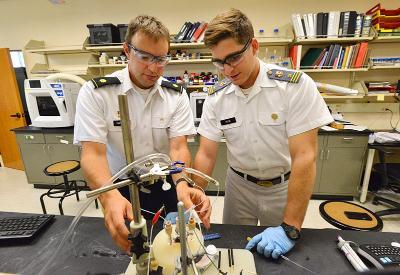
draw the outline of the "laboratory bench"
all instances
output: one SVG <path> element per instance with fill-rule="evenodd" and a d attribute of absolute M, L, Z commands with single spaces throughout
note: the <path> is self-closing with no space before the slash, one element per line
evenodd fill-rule
<path fill-rule="evenodd" d="M 313 198 L 320 199 L 330 198 L 343 199 L 349 199 L 358 195 L 360 183 L 367 151 L 368 137 L 372 132 L 368 130 L 362 131 L 347 130 L 329 131 L 319 130 L 318 141 L 317 175 L 313 192 Z M 73 159 L 80 160 L 80 147 L 73 144 L 73 127 L 57 128 L 41 128 L 29 126 L 14 129 L 20 149 L 28 181 L 36 187 L 47 187 L 61 181 L 61 179 L 46 176 L 42 170 L 47 166 L 58 161 Z M 218 149 L 216 165 L 212 176 L 220 182 L 220 194 L 224 195 L 226 171 L 228 167 L 226 142 L 221 142 Z M 199 139 L 197 135 L 187 143 L 193 159 L 199 147 Z M 71 175 L 71 180 L 83 179 L 82 171 L 78 170 Z M 210 186 L 207 193 L 214 196 L 219 188 Z"/>
<path fill-rule="evenodd" d="M 72 238 L 67 241 L 58 255 L 51 264 L 44 274 L 119 274 L 124 272 L 129 264 L 130 258 L 116 247 L 106 229 L 102 218 L 88 217 L 82 217 L 77 226 Z M 311 270 L 317 274 L 353 274 L 354 269 L 343 253 L 337 247 L 337 238 L 339 234 L 344 240 L 364 244 L 372 243 L 390 245 L 392 241 L 400 239 L 400 233 L 366 232 L 329 229 L 303 229 L 301 239 L 296 245 L 286 256 L 293 261 Z M 64 235 L 73 218 L 72 216 L 56 216 L 53 223 L 40 233 L 31 243 L 9 244 L 0 244 L 0 272 L 26 274 L 37 274 L 52 256 Z M 265 228 L 254 226 L 232 225 L 212 224 L 210 231 L 202 231 L 208 233 L 219 233 L 222 238 L 205 242 L 206 245 L 213 244 L 218 248 L 244 248 L 247 242 L 247 237 L 260 233 Z M 311 274 L 310 272 L 300 268 L 292 263 L 282 260 L 272 260 L 253 252 L 256 266 L 257 274 Z M 18 213 L 0 212 L 0 218 L 14 216 Z M 157 226 L 156 233 L 160 230 L 161 226 Z M 19 213 L 17 215 L 30 215 Z"/>

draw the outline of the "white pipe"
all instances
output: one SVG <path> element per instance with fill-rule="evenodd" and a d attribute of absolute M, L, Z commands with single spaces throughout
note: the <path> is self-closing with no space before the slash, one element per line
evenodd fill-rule
<path fill-rule="evenodd" d="M 55 73 L 57 74 L 52 74 L 46 77 L 46 79 L 51 80 L 65 79 L 68 80 L 79 83 L 80 84 L 83 86 L 87 81 L 84 79 L 76 75 L 63 73 Z"/>

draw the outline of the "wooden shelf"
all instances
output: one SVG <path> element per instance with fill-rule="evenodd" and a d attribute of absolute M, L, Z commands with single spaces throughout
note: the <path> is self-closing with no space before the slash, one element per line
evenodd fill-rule
<path fill-rule="evenodd" d="M 85 48 L 87 51 L 96 52 L 118 52 L 123 50 L 123 48 L 122 44 L 118 44 L 114 45 L 109 45 L 105 46 L 101 45 L 97 46 L 90 45 L 85 47 Z"/>
<path fill-rule="evenodd" d="M 185 60 L 172 60 L 167 64 L 170 65 L 175 64 L 173 65 L 182 64 L 207 64 L 211 63 L 211 59 L 189 59 Z"/>
<path fill-rule="evenodd" d="M 91 68 L 122 68 L 126 67 L 127 64 L 89 64 L 88 67 Z"/>
<path fill-rule="evenodd" d="M 388 97 L 394 97 L 397 95 L 394 93 L 389 93 L 387 94 L 369 94 L 365 95 L 365 97 L 369 97 L 368 98 L 381 96 Z"/>
<path fill-rule="evenodd" d="M 389 66 L 371 66 L 370 69 L 373 70 L 378 70 L 393 69 L 400 69 L 400 65 L 394 66 L 396 65 L 393 65 Z"/>
<path fill-rule="evenodd" d="M 364 95 L 335 95 L 321 94 L 324 99 L 360 99 L 364 97 Z"/>
<path fill-rule="evenodd" d="M 85 50 L 83 45 L 60 46 L 46 47 L 44 41 L 30 40 L 26 46 L 25 47 L 25 51 L 29 53 L 46 54 L 65 54 L 84 53 L 89 53 L 89 51 Z"/>
<path fill-rule="evenodd" d="M 338 72 L 361 72 L 368 71 L 368 68 L 351 68 L 349 69 L 300 69 L 300 71 L 308 73 L 321 73 Z"/>
<path fill-rule="evenodd" d="M 377 43 L 400 43 L 400 36 L 378 36 L 372 41 L 370 42 Z"/>
<path fill-rule="evenodd" d="M 293 42 L 293 39 L 291 38 L 282 38 L 264 37 L 256 37 L 261 47 L 262 46 L 284 46 L 288 45 Z"/>
<path fill-rule="evenodd" d="M 343 37 L 341 38 L 337 37 L 334 37 L 330 38 L 309 38 L 311 39 L 303 38 L 297 38 L 294 41 L 295 44 L 299 44 L 303 45 L 308 44 L 322 44 L 339 43 L 337 44 L 344 43 L 349 43 L 366 41 L 370 41 L 374 39 L 373 37 Z"/>

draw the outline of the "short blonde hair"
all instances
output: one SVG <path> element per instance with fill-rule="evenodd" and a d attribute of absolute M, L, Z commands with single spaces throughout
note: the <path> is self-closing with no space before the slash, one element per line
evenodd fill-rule
<path fill-rule="evenodd" d="M 130 22 L 128 26 L 127 32 L 125 38 L 125 42 L 129 44 L 132 38 L 136 33 L 140 31 L 157 41 L 160 39 L 165 39 L 169 45 L 170 39 L 170 35 L 168 30 L 161 21 L 160 21 L 155 17 L 147 15 L 139 15 Z"/>
<path fill-rule="evenodd" d="M 233 38 L 237 43 L 242 44 L 246 44 L 250 39 L 254 37 L 254 32 L 253 27 L 251 22 L 246 15 L 239 10 L 231 8 L 230 10 L 220 14 L 215 17 L 209 24 L 206 30 L 204 38 L 204 42 L 207 47 L 211 48 L 215 46 L 222 40 L 229 38 Z"/>

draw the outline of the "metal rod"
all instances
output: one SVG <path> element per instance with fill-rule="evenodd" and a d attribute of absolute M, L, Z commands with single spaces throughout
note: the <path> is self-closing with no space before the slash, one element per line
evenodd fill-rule
<path fill-rule="evenodd" d="M 133 182 L 129 179 L 122 181 L 114 184 L 108 185 L 98 189 L 91 191 L 86 194 L 87 199 L 88 198 L 92 197 L 97 196 L 103 193 L 114 189 L 123 187 L 128 185 L 132 183 Z"/>
<path fill-rule="evenodd" d="M 188 273 L 187 260 L 187 252 L 186 227 L 184 213 L 184 206 L 183 202 L 179 201 L 177 207 L 178 205 L 178 218 L 179 216 L 178 222 L 180 238 L 181 256 L 181 263 L 182 273 L 183 275 L 187 275 Z"/>
<path fill-rule="evenodd" d="M 120 114 L 121 124 L 123 139 L 125 155 L 126 160 L 128 164 L 133 162 L 134 160 L 133 144 L 133 140 L 131 132 L 129 110 L 128 104 L 128 100 L 126 95 L 119 95 L 118 99 Z M 139 192 L 137 184 L 131 184 L 129 187 L 130 192 L 130 196 L 134 221 L 136 224 L 140 224 L 142 219 L 141 214 L 141 210 L 139 198 Z"/>

